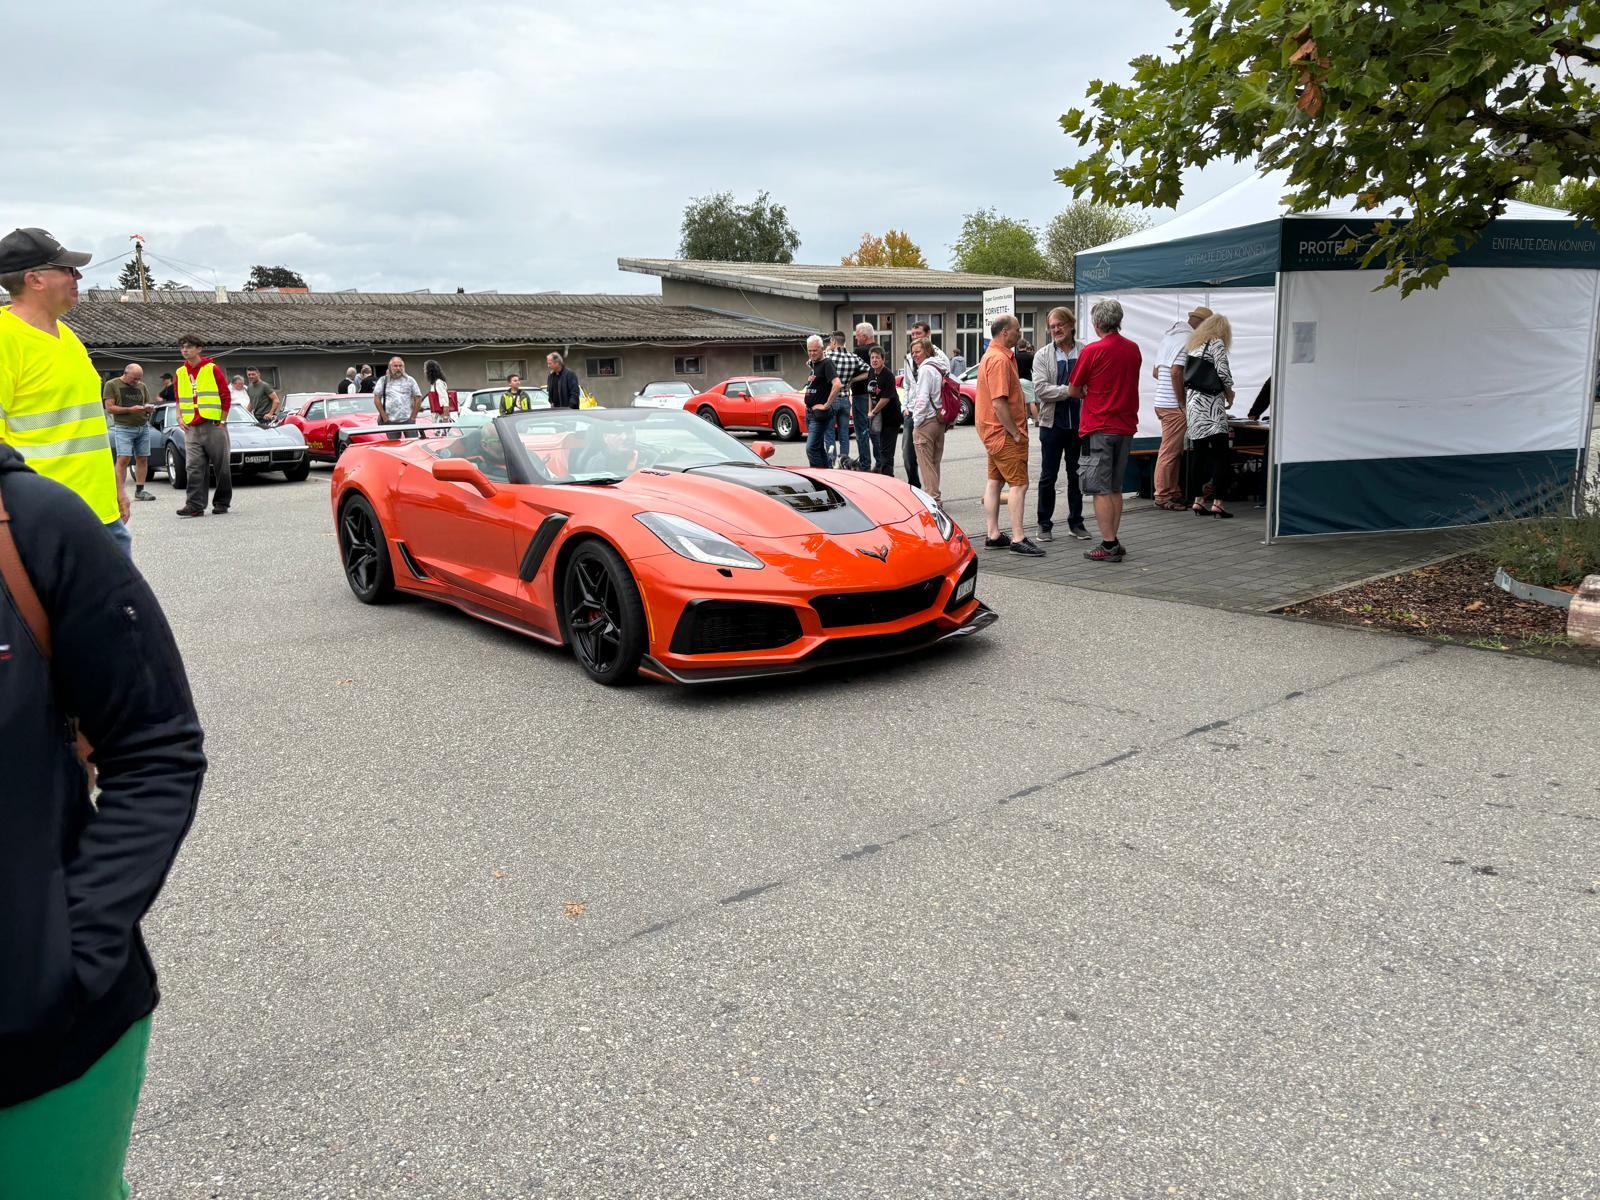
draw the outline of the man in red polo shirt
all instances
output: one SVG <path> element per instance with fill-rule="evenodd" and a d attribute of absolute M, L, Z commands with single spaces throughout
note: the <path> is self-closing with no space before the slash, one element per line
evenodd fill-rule
<path fill-rule="evenodd" d="M 1099 339 L 1082 349 L 1067 395 L 1082 399 L 1079 474 L 1082 494 L 1092 497 L 1102 543 L 1084 556 L 1095 562 L 1122 562 L 1126 554 L 1118 536 L 1123 506 L 1123 482 L 1138 418 L 1138 387 L 1142 356 L 1137 345 L 1119 333 L 1124 317 L 1122 306 L 1116 300 L 1103 300 L 1092 306 L 1091 317 Z"/>

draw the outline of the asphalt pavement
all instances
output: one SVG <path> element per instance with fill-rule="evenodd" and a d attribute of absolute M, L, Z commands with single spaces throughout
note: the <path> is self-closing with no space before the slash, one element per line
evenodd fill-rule
<path fill-rule="evenodd" d="M 614 691 L 591 685 L 568 656 L 421 601 L 368 609 L 351 597 L 336 560 L 325 467 L 304 483 L 244 482 L 229 516 L 180 523 L 165 483 L 133 522 L 137 558 L 167 607 L 206 726 L 211 766 L 197 822 L 146 929 L 164 988 L 128 1171 L 136 1197 L 1547 1197 L 1600 1196 L 1600 786 L 1595 769 L 1600 673 L 1361 631 L 981 575 L 979 593 L 1002 617 L 985 635 L 917 658 L 773 684 L 691 692 L 651 683 Z"/>

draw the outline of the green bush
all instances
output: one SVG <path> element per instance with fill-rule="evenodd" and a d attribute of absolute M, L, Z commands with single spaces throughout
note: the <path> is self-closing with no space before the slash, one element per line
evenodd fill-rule
<path fill-rule="evenodd" d="M 1590 483 L 1579 496 L 1575 515 L 1567 510 L 1565 489 L 1553 490 L 1547 502 L 1538 506 L 1545 515 L 1489 525 L 1483 533 L 1483 552 L 1515 579 L 1524 583 L 1548 587 L 1579 584 L 1586 575 L 1600 574 L 1600 478 Z"/>

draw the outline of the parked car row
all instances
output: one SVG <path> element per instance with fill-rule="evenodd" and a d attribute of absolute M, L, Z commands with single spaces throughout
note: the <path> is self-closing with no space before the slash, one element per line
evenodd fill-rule
<path fill-rule="evenodd" d="M 309 474 L 311 460 L 306 441 L 299 430 L 281 425 L 259 423 L 246 406 L 231 407 L 228 414 L 228 431 L 231 448 L 230 469 L 234 475 L 281 471 L 290 482 L 304 480 Z M 150 458 L 150 471 L 165 471 L 173 487 L 181 489 L 187 486 L 185 427 L 176 420 L 176 404 L 158 405 L 150 419 L 153 441 Z"/>
<path fill-rule="evenodd" d="M 727 429 L 769 432 L 781 440 L 795 440 L 806 434 L 806 408 L 802 394 L 781 378 L 751 375 L 730 378 L 703 392 L 696 393 L 686 384 L 676 381 L 647 384 L 633 399 L 630 407 L 680 409 L 695 414 L 713 425 Z"/>

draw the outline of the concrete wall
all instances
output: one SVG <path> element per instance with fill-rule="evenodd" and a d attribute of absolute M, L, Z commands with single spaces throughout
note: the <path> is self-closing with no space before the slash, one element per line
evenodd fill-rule
<path fill-rule="evenodd" d="M 572 348 L 566 359 L 585 388 L 606 406 L 625 406 L 645 383 L 661 380 L 681 380 L 698 389 L 707 388 L 730 376 L 756 373 L 755 355 L 778 355 L 778 376 L 803 385 L 805 356 L 803 340 L 797 338 L 793 345 L 729 345 L 680 347 Z M 275 378 L 279 394 L 335 390 L 347 366 L 370 362 L 378 372 L 385 368 L 390 354 L 354 356 L 335 353 L 260 353 L 220 354 L 217 360 L 229 375 L 242 374 L 247 366 L 259 366 L 269 380 Z M 504 375 L 490 373 L 489 365 L 521 360 L 524 365 L 524 384 L 543 387 L 547 376 L 545 354 L 558 347 L 541 346 L 405 355 L 407 370 L 424 385 L 423 364 L 428 357 L 438 360 L 451 387 L 463 390 L 500 384 Z M 139 357 L 153 394 L 160 389 L 160 374 L 177 370 L 177 358 Z M 621 372 L 615 377 L 592 377 L 587 374 L 587 359 L 616 358 Z M 104 378 L 120 373 L 129 359 L 97 353 L 91 357 Z M 698 356 L 700 373 L 677 373 L 676 358 Z"/>

